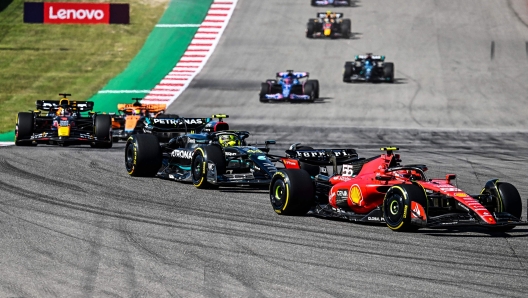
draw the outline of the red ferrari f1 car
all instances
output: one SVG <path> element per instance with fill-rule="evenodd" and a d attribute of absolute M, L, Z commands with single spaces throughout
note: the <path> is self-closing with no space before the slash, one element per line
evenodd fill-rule
<path fill-rule="evenodd" d="M 399 149 L 394 147 L 381 148 L 386 153 L 370 158 L 359 158 L 354 149 L 315 149 L 293 145 L 286 151 L 287 157 L 278 158 L 286 166 L 272 177 L 270 188 L 270 196 L 271 204 L 276 213 L 282 215 L 309 215 L 347 219 L 351 221 L 385 223 L 393 231 L 412 231 L 423 227 L 432 228 L 444 228 L 467 225 L 481 226 L 502 231 L 507 231 L 518 225 L 527 225 L 528 221 L 521 221 L 522 201 L 518 191 L 513 185 L 496 179 L 490 180 L 485 184 L 480 194 L 471 195 L 458 188 L 453 182 L 456 178 L 456 174 L 448 174 L 442 179 L 430 179 L 425 176 L 427 165 L 401 165 L 400 155 L 393 152 Z M 333 166 L 334 175 L 328 175 L 327 166 Z"/>

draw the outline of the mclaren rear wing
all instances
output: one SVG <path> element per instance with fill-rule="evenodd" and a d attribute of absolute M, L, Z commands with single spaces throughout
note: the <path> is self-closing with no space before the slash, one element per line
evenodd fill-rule
<path fill-rule="evenodd" d="M 146 110 L 151 113 L 157 113 L 162 111 L 166 109 L 166 104 L 139 104 L 141 105 L 133 104 L 118 104 L 117 108 L 119 109 L 117 110 L 123 111 L 129 109 L 139 109 Z"/>

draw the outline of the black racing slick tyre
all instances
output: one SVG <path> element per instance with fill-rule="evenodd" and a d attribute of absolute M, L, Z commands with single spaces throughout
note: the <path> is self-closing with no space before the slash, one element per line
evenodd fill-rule
<path fill-rule="evenodd" d="M 284 169 L 275 173 L 272 178 L 269 191 L 271 204 L 275 212 L 280 215 L 304 215 L 311 209 L 314 204 L 314 199 L 315 195 L 314 186 L 309 174 L 304 170 Z"/>
<path fill-rule="evenodd" d="M 341 25 L 341 33 L 343 38 L 348 39 L 351 37 L 351 28 L 352 30 L 351 20 L 349 19 L 343 19 L 343 21 Z"/>
<path fill-rule="evenodd" d="M 412 224 L 411 221 L 412 203 L 413 201 L 421 205 L 427 211 L 427 198 L 423 189 L 419 186 L 412 184 L 401 184 L 390 187 L 385 196 L 383 202 L 383 214 L 385 222 L 390 229 L 394 231 L 416 231 L 419 227 Z"/>
<path fill-rule="evenodd" d="M 314 97 L 315 99 L 319 98 L 319 81 L 317 80 L 308 80 L 307 83 L 311 83 L 314 87 Z"/>
<path fill-rule="evenodd" d="M 18 114 L 15 131 L 15 146 L 35 146 L 38 144 L 34 144 L 30 141 L 22 141 L 30 139 L 33 133 L 34 123 L 34 118 L 33 113 L 29 112 L 20 112 Z"/>
<path fill-rule="evenodd" d="M 147 134 L 136 134 L 128 137 L 125 147 L 125 165 L 128 175 L 140 177 L 154 177 L 160 168 L 162 163 L 162 151 L 158 139 L 155 135 Z"/>
<path fill-rule="evenodd" d="M 207 181 L 207 172 L 210 171 L 213 165 L 216 170 L 216 174 L 221 175 L 225 173 L 226 163 L 225 157 L 223 151 L 219 146 L 215 145 L 210 145 L 212 146 L 199 147 L 195 149 L 192 159 L 191 164 L 191 168 L 192 182 L 195 187 L 201 189 L 214 188 L 218 186 L 212 184 Z"/>
<path fill-rule="evenodd" d="M 499 194 L 498 200 L 498 204 L 497 208 L 498 212 L 506 212 L 510 214 L 519 219 L 521 218 L 522 210 L 522 200 L 520 195 L 516 187 L 509 183 L 503 182 L 498 182 L 497 185 L 498 194 Z M 493 227 L 489 229 L 496 231 L 502 231 L 500 232 L 508 231 L 514 228 L 516 226 L 506 226 L 502 227 Z"/>
<path fill-rule="evenodd" d="M 113 144 L 112 135 L 112 123 L 111 116 L 106 114 L 102 114 L 100 115 L 96 115 L 94 121 L 94 136 L 98 142 L 91 144 L 91 147 L 96 148 L 111 148 Z"/>
<path fill-rule="evenodd" d="M 307 24 L 306 35 L 307 38 L 313 38 L 313 37 L 315 30 L 315 19 L 310 19 Z"/>
<path fill-rule="evenodd" d="M 383 68 L 384 76 L 387 82 L 393 83 L 394 81 L 394 63 L 390 62 L 386 62 L 388 63 L 384 63 Z"/>
<path fill-rule="evenodd" d="M 259 94 L 259 98 L 260 102 L 268 102 L 270 101 L 266 98 L 266 94 L 270 93 L 269 92 L 269 84 L 267 83 L 261 83 L 261 89 Z"/>
<path fill-rule="evenodd" d="M 309 102 L 314 102 L 315 98 L 315 94 L 314 85 L 311 83 L 307 82 L 304 84 L 304 88 L 303 93 L 305 95 L 309 95 L 310 97 Z"/>
<path fill-rule="evenodd" d="M 343 76 L 343 82 L 351 82 L 351 77 L 353 73 L 353 66 L 352 62 L 346 62 L 344 67 Z"/>

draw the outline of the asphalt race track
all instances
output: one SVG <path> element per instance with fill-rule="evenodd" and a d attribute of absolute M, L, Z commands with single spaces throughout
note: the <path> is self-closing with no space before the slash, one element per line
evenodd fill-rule
<path fill-rule="evenodd" d="M 0 147 L 0 297 L 431 297 L 524 297 L 528 291 L 528 225 L 503 234 L 475 227 L 452 230 L 423 229 L 415 233 L 394 233 L 384 226 L 366 225 L 308 217 L 280 217 L 272 211 L 266 190 L 237 189 L 197 190 L 191 185 L 155 179 L 129 177 L 124 168 L 123 143 L 118 143 L 109 151 L 81 147 Z M 337 10 L 352 18 L 352 40 L 309 40 L 304 37 L 305 22 L 317 12 L 327 10 L 309 7 L 309 0 L 240 0 L 220 43 L 204 70 L 168 111 L 190 117 L 227 112 L 232 128 L 252 131 L 251 141 L 278 140 L 273 153 L 279 154 L 292 143 L 300 142 L 317 147 L 353 147 L 366 158 L 380 153 L 379 146 L 398 145 L 404 163 L 427 163 L 430 177 L 442 177 L 447 173 L 457 173 L 458 187 L 476 194 L 489 178 L 498 178 L 516 185 L 522 195 L 526 219 L 528 143 L 527 88 L 528 7 L 526 1 L 426 1 L 359 1 L 356 6 Z M 262 104 L 258 100 L 259 83 L 285 69 L 308 71 L 321 83 L 321 99 L 313 104 Z M 396 64 L 396 84 L 345 84 L 341 79 L 344 62 L 365 51 L 383 55 Z"/>

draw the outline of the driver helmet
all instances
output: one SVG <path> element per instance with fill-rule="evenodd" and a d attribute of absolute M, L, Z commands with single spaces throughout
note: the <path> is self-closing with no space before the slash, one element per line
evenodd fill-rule
<path fill-rule="evenodd" d="M 222 147 L 227 147 L 238 146 L 240 145 L 240 141 L 239 137 L 234 134 L 224 134 L 219 136 L 219 142 Z"/>
<path fill-rule="evenodd" d="M 292 78 L 290 76 L 286 76 L 288 77 L 284 78 L 283 82 L 286 84 L 292 84 Z"/>
<path fill-rule="evenodd" d="M 72 113 L 71 108 L 67 107 L 69 106 L 64 105 L 61 107 L 60 114 L 62 116 L 70 116 Z"/>
<path fill-rule="evenodd" d="M 140 115 L 141 114 L 141 110 L 139 109 L 134 109 L 132 112 L 133 115 Z"/>

